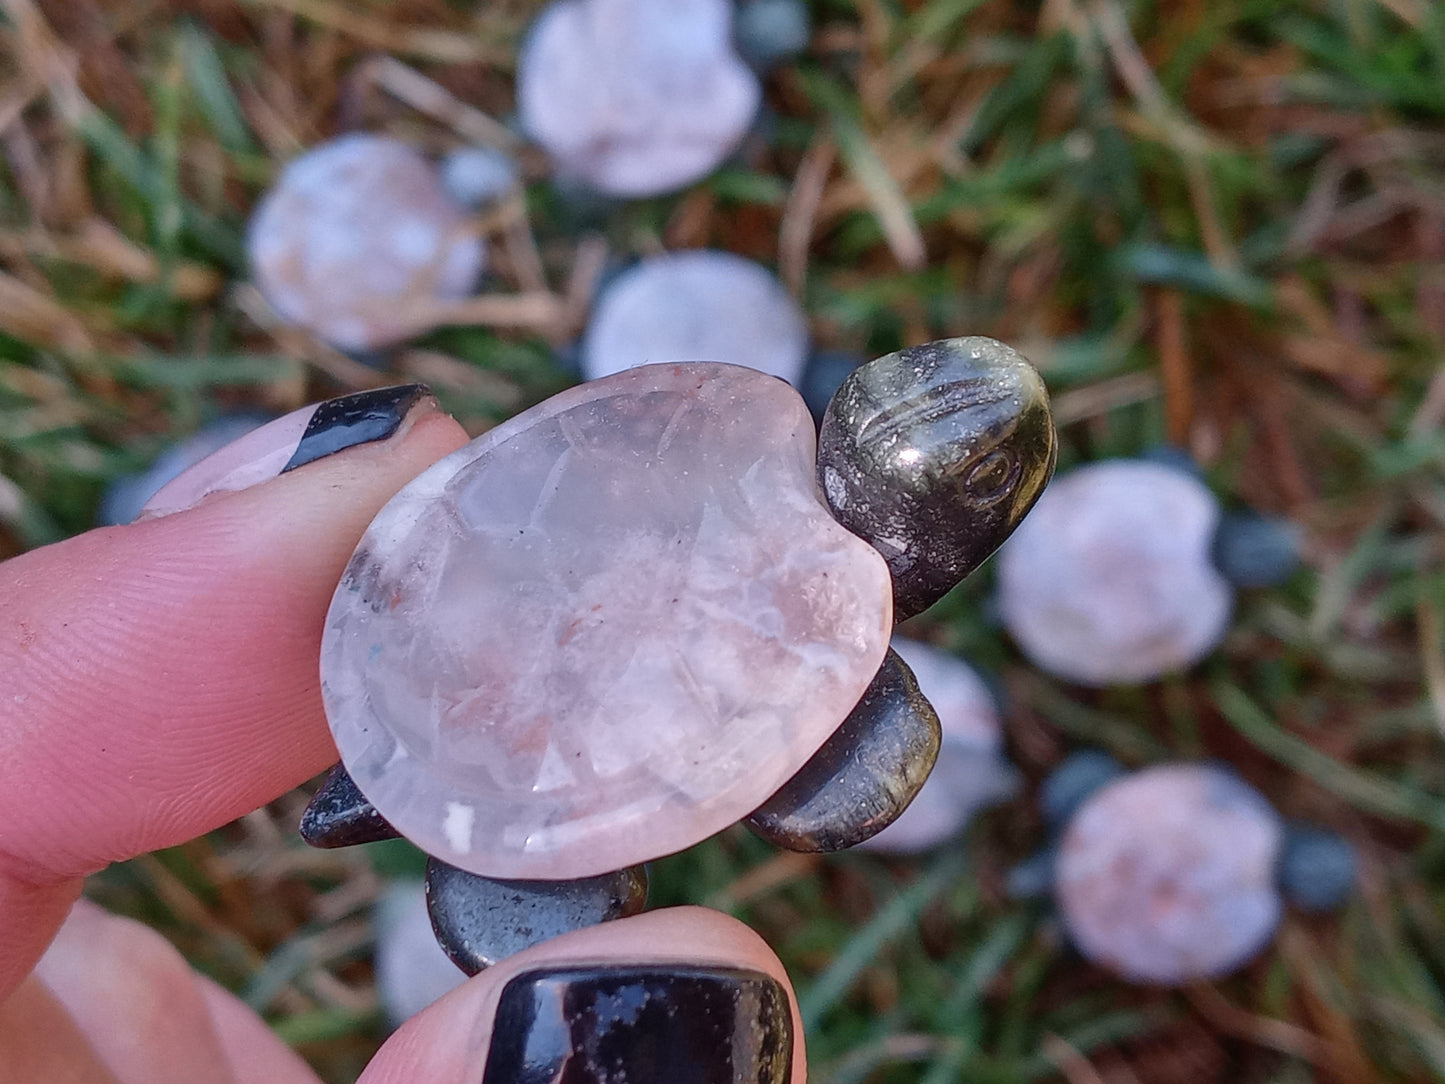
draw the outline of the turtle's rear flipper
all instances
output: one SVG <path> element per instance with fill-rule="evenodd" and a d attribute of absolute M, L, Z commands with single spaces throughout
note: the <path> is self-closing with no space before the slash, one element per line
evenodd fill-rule
<path fill-rule="evenodd" d="M 558 881 L 497 880 L 475 875 L 429 856 L 425 883 L 429 916 L 440 946 L 461 970 L 471 975 L 520 950 L 570 931 L 639 913 L 645 905 L 648 881 L 643 865 L 589 878 Z M 336 765 L 303 813 L 299 832 L 312 847 L 335 848 L 401 837 L 361 792 L 342 764 Z"/>
<path fill-rule="evenodd" d="M 434 932 L 443 950 L 460 969 L 471 976 L 512 954 L 565 933 L 639 913 L 645 906 L 648 882 L 645 867 L 637 866 L 599 876 L 562 881 L 496 880 L 475 875 L 430 857 L 426 874 L 427 904 Z"/>
<path fill-rule="evenodd" d="M 338 764 L 332 770 L 303 813 L 299 827 L 300 834 L 307 843 L 317 848 L 337 848 L 401 837 L 361 792 L 342 764 Z"/>
<path fill-rule="evenodd" d="M 919 792 L 932 769 L 941 744 L 941 729 L 937 714 L 920 690 L 910 667 L 890 648 L 883 664 L 859 702 L 840 727 L 798 773 L 745 821 L 753 831 L 774 844 L 794 851 L 819 852 L 842 850 L 867 840 L 894 821 Z"/>

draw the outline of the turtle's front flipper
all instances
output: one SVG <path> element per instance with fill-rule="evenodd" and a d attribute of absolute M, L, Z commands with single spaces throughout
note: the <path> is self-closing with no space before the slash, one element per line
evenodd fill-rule
<path fill-rule="evenodd" d="M 939 751 L 941 736 L 939 717 L 919 689 L 910 667 L 890 648 L 880 669 L 857 705 L 834 734 L 794 777 L 746 820 L 757 834 L 779 846 L 799 852 L 835 851 L 859 844 L 894 822 L 925 783 Z"/>
<path fill-rule="evenodd" d="M 307 843 L 316 848 L 338 848 L 396 838 L 400 835 L 362 793 L 342 764 L 336 764 L 304 811 L 299 827 L 300 834 Z"/>
<path fill-rule="evenodd" d="M 469 975 L 474 975 L 507 956 L 564 933 L 639 913 L 646 903 L 648 879 L 643 865 L 593 877 L 563 881 L 494 880 L 469 873 L 431 857 L 426 870 L 427 905 L 436 938 L 452 962 Z"/>

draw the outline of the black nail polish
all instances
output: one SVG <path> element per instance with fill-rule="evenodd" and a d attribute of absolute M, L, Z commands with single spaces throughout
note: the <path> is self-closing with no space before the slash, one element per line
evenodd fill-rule
<path fill-rule="evenodd" d="M 792 1024 L 786 992 L 774 978 L 757 971 L 703 966 L 653 965 L 609 968 L 589 967 L 539 969 L 516 976 L 502 990 L 482 1084 L 790 1084 L 793 1041 Z"/>
<path fill-rule="evenodd" d="M 299 827 L 300 834 L 307 843 L 318 848 L 336 848 L 397 838 L 399 834 L 362 793 L 343 765 L 338 764 L 330 773 L 303 813 Z"/>
<path fill-rule="evenodd" d="M 859 702 L 840 727 L 786 784 L 745 821 L 755 833 L 782 848 L 805 852 L 834 851 L 854 846 L 872 837 L 896 820 L 925 784 L 937 758 L 941 742 L 941 727 L 937 714 L 921 691 L 909 666 L 890 648 L 883 664 Z"/>
<path fill-rule="evenodd" d="M 645 867 L 639 866 L 598 876 L 560 881 L 498 880 L 472 874 L 432 857 L 427 864 L 426 891 L 428 910 L 437 940 L 452 962 L 471 976 L 505 958 L 533 945 L 571 931 L 639 913 L 645 905 L 648 885 Z"/>
<path fill-rule="evenodd" d="M 280 473 L 287 472 L 348 448 L 388 438 L 396 432 L 408 411 L 421 399 L 431 394 L 426 385 L 414 383 L 405 385 L 362 391 L 323 402 L 318 406 L 310 419 L 295 451 Z"/>

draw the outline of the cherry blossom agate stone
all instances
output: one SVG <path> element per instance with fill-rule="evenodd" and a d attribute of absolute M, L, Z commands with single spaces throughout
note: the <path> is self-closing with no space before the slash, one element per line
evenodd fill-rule
<path fill-rule="evenodd" d="M 1275 878 L 1284 833 L 1280 819 L 1264 797 L 1230 771 L 1203 764 L 1177 764 L 1152 767 L 1106 786 L 1088 798 L 1070 822 L 1061 840 L 1056 868 L 1056 892 L 1061 914 L 1073 940 L 1087 957 L 1132 981 L 1170 986 L 1220 976 L 1244 964 L 1273 935 L 1283 909 Z"/>
<path fill-rule="evenodd" d="M 882 557 L 832 519 L 815 489 L 813 423 L 796 391 L 763 373 L 725 364 L 669 364 L 636 368 L 562 393 L 488 432 L 417 477 L 378 514 L 348 566 L 328 614 L 322 649 L 322 695 L 343 762 L 359 787 L 396 829 L 442 861 L 488 877 L 562 880 L 604 873 L 688 847 L 752 811 L 802 767 L 857 703 L 884 658 L 892 620 L 890 579 Z"/>
<path fill-rule="evenodd" d="M 783 286 L 766 268 L 735 254 L 705 249 L 671 253 L 647 258 L 618 276 L 600 298 L 583 339 L 580 361 L 585 379 L 593 379 L 657 360 L 712 361 L 724 359 L 762 371 L 799 385 L 808 353 L 809 332 L 804 315 Z"/>
<path fill-rule="evenodd" d="M 1233 605 L 1233 589 L 1210 562 L 1210 551 L 1220 514 L 1218 502 L 1202 481 L 1174 468 L 1141 460 L 1118 460 L 1091 464 L 1056 478 L 998 555 L 999 601 L 1004 624 L 1027 656 L 1040 667 L 1065 679 L 1092 686 L 1150 681 L 1193 664 L 1213 649 L 1224 635 Z"/>
<path fill-rule="evenodd" d="M 655 195 L 685 187 L 714 170 L 741 142 L 762 98 L 758 80 L 732 50 L 731 5 L 727 0 L 556 0 L 540 14 L 521 50 L 518 63 L 517 91 L 519 115 L 526 129 L 554 157 L 560 170 L 607 194 L 627 198 Z"/>
<path fill-rule="evenodd" d="M 485 261 L 485 244 L 469 223 L 469 210 L 447 193 L 436 167 L 411 147 L 394 139 L 355 133 L 318 146 L 290 162 L 259 205 L 247 234 L 248 255 L 257 286 L 284 320 L 309 329 L 339 349 L 363 351 L 388 346 L 424 329 L 427 304 L 467 296 L 474 288 Z"/>

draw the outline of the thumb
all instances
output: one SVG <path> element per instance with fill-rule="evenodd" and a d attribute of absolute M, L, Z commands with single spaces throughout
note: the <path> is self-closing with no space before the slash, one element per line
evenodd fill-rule
<path fill-rule="evenodd" d="M 678 907 L 574 931 L 509 957 L 466 982 L 402 1025 L 373 1059 L 358 1084 L 477 1084 L 508 1084 L 536 1080 L 624 1080 L 647 1084 L 805 1084 L 804 1040 L 792 987 L 778 958 L 757 934 L 735 919 L 700 907 Z"/>
<path fill-rule="evenodd" d="M 0 789 L 0 924 L 12 932 L 0 947 L 0 997 L 29 968 L 62 919 L 81 877 L 116 860 L 187 840 L 256 808 L 321 770 L 336 758 L 321 706 L 316 663 L 329 598 L 357 541 L 380 506 L 417 473 L 464 442 L 465 434 L 419 386 L 354 395 L 283 418 L 227 447 L 172 483 L 156 500 L 166 513 L 122 527 L 97 530 L 0 564 L 0 763 L 6 764 L 6 786 Z"/>

